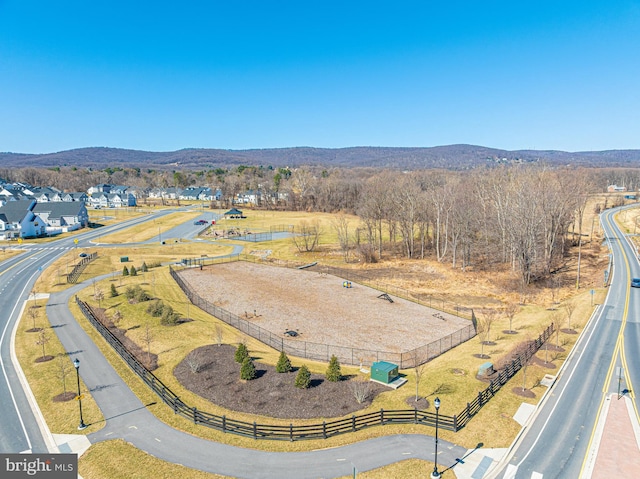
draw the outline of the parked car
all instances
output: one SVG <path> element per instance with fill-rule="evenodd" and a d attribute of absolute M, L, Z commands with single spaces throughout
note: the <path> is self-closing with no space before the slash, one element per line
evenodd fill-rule
<path fill-rule="evenodd" d="M 88 254 L 83 252 L 79 254 L 79 257 L 84 258 L 88 256 Z"/>
<path fill-rule="evenodd" d="M 202 219 L 194 221 L 194 225 L 203 225 L 209 223 L 205 220 Z"/>
<path fill-rule="evenodd" d="M 631 287 L 640 287 L 640 278 L 632 278 L 631 283 Z"/>

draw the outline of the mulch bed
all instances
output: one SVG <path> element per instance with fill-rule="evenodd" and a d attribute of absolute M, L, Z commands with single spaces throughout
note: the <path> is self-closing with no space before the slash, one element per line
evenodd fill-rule
<path fill-rule="evenodd" d="M 40 363 L 50 361 L 54 359 L 54 356 L 50 355 L 44 355 L 46 356 L 41 356 L 35 359 L 35 361 L 36 363 Z"/>
<path fill-rule="evenodd" d="M 152 353 L 150 354 L 144 350 L 136 343 L 126 336 L 126 330 L 121 329 L 114 325 L 113 321 L 108 317 L 104 308 L 94 307 L 90 307 L 98 321 L 110 331 L 125 347 L 133 356 L 150 371 L 154 371 L 158 366 L 158 359 L 157 355 Z"/>
<path fill-rule="evenodd" d="M 248 381 L 240 381 L 240 365 L 234 361 L 235 348 L 229 345 L 208 345 L 193 350 L 174 370 L 174 375 L 184 387 L 215 404 L 230 410 L 278 418 L 302 419 L 339 417 L 368 407 L 375 396 L 388 389 L 381 385 L 371 382 L 366 383 L 370 388 L 369 399 L 360 404 L 356 401 L 352 387 L 354 382 L 347 379 L 335 383 L 327 381 L 323 375 L 311 374 L 311 385 L 310 389 L 299 389 L 294 386 L 296 371 L 288 373 L 277 373 L 274 366 L 267 365 L 254 361 L 258 378 Z M 200 367 L 198 372 L 193 373 L 190 363 L 195 356 Z"/>
<path fill-rule="evenodd" d="M 516 387 L 512 389 L 512 392 L 518 396 L 522 397 L 531 398 L 535 398 L 536 394 L 530 390 L 528 389 L 524 389 L 521 387 Z"/>
<path fill-rule="evenodd" d="M 53 397 L 53 401 L 56 402 L 64 402 L 72 400 L 76 398 L 76 393 L 68 391 L 66 393 L 62 393 L 57 395 Z"/>

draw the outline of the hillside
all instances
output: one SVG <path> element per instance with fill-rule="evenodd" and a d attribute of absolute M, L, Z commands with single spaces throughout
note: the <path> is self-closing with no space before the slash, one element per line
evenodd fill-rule
<path fill-rule="evenodd" d="M 152 168 L 175 168 L 200 169 L 241 165 L 259 165 L 276 167 L 310 165 L 344 167 L 365 167 L 406 169 L 439 168 L 460 170 L 474 168 L 484 164 L 543 161 L 552 165 L 572 164 L 586 166 L 637 166 L 640 159 L 640 150 L 616 150 L 589 152 L 575 152 L 530 150 L 510 151 L 471 145 L 450 145 L 433 147 L 355 147 L 334 149 L 305 147 L 241 150 L 205 149 L 187 149 L 171 152 L 153 152 L 103 147 L 82 148 L 47 154 L 0 153 L 0 164 L 5 167 L 44 167 L 67 166 L 103 168 L 109 166 Z"/>

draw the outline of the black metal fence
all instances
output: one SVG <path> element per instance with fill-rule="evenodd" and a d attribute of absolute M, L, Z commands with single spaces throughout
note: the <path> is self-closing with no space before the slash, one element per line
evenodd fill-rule
<path fill-rule="evenodd" d="M 188 283 L 178 273 L 174 268 L 170 267 L 170 274 L 194 305 L 248 335 L 275 349 L 297 357 L 325 362 L 328 362 L 334 354 L 342 364 L 370 366 L 375 361 L 389 361 L 399 365 L 400 369 L 407 369 L 429 361 L 475 336 L 476 332 L 473 322 L 453 333 L 409 351 L 397 352 L 343 346 L 289 339 L 280 334 L 274 333 L 216 305 L 198 295 Z M 210 265 L 244 260 L 254 262 L 260 261 L 249 255 L 233 255 L 225 258 L 199 258 L 182 260 L 184 265 Z M 342 270 L 335 268 L 328 268 L 326 272 L 346 279 Z M 382 291 L 401 297 L 393 288 L 387 288 Z M 277 263 L 278 266 L 297 267 L 289 263 Z M 361 277 L 352 274 L 353 282 Z"/>
<path fill-rule="evenodd" d="M 75 265 L 71 272 L 67 276 L 67 283 L 75 284 L 81 274 L 89 263 L 93 260 L 98 257 L 98 252 L 94 252 L 89 254 L 85 257 L 83 257 L 79 263 Z"/>
<path fill-rule="evenodd" d="M 223 432 L 235 434 L 256 439 L 293 441 L 297 440 L 324 439 L 338 435 L 358 431 L 369 427 L 388 424 L 417 424 L 435 427 L 436 414 L 418 409 L 396 410 L 382 410 L 321 423 L 302 425 L 267 425 L 242 421 L 201 411 L 186 404 L 158 378 L 130 353 L 117 337 L 96 318 L 90 306 L 76 296 L 75 299 L 83 314 L 89 321 L 130 367 L 175 414 L 179 414 L 194 422 Z M 491 381 L 488 387 L 483 391 L 457 415 L 451 416 L 439 414 L 438 426 L 446 430 L 456 432 L 465 426 L 480 410 L 531 358 L 551 335 L 554 330 L 553 322 L 536 340 L 529 343 L 528 347 Z"/>

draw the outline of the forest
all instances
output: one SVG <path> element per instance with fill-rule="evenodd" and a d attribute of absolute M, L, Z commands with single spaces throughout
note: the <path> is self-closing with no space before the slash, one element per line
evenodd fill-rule
<path fill-rule="evenodd" d="M 357 258 L 366 262 L 378 262 L 387 257 L 402 257 L 410 259 L 432 258 L 464 271 L 470 268 L 489 270 L 498 266 L 507 266 L 517 274 L 523 286 L 547 278 L 562 266 L 569 246 L 577 246 L 592 233 L 593 224 L 586 228 L 583 220 L 590 197 L 596 193 L 604 193 L 610 184 L 624 185 L 628 191 L 640 190 L 640 169 L 551 167 L 539 163 L 478 168 L 467 171 L 430 170 L 403 171 L 374 168 L 328 168 L 316 167 L 284 168 L 245 166 L 204 170 L 162 170 L 112 167 L 100 169 L 66 167 L 44 168 L 0 168 L 0 178 L 10 182 L 24 182 L 34 186 L 52 186 L 65 191 L 85 191 L 89 186 L 105 183 L 133 186 L 140 188 L 204 186 L 222 190 L 224 201 L 216 207 L 229 207 L 237 194 L 250 190 L 260 190 L 264 199 L 256 208 L 335 213 L 334 227 L 346 261 Z M 299 232 L 314 235 L 318 226 L 309 221 Z M 590 206 L 598 211 L 615 205 L 595 203 Z M 360 219 L 357 227 L 345 217 L 353 213 Z"/>

